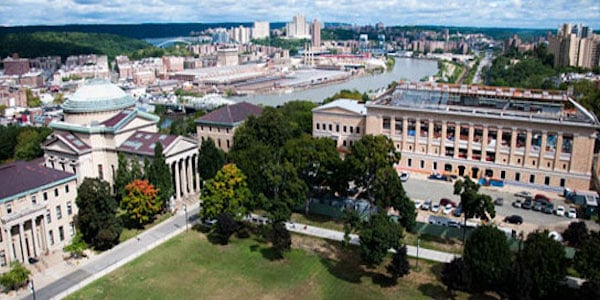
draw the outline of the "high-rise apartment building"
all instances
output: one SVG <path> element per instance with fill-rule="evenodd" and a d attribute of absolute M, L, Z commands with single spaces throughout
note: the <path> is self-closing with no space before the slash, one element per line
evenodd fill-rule
<path fill-rule="evenodd" d="M 309 25 L 306 21 L 305 16 L 298 14 L 294 16 L 292 22 L 286 24 L 286 34 L 288 38 L 307 39 L 311 38 Z"/>
<path fill-rule="evenodd" d="M 228 32 L 230 40 L 231 40 L 239 44 L 247 44 L 250 40 L 250 28 L 245 27 L 240 25 L 239 27 L 235 27 L 231 28 Z"/>
<path fill-rule="evenodd" d="M 252 32 L 252 38 L 255 39 L 259 39 L 268 38 L 270 35 L 270 26 L 269 22 L 254 22 L 254 26 Z"/>
<path fill-rule="evenodd" d="M 321 25 L 317 19 L 314 19 L 311 26 L 311 41 L 312 47 L 320 47 L 321 45 Z"/>
<path fill-rule="evenodd" d="M 592 28 L 579 24 L 575 25 L 569 24 L 563 24 L 560 28 L 556 36 L 549 36 L 549 50 L 554 56 L 554 66 L 577 66 L 587 68 L 591 68 L 598 66 L 600 59 L 599 55 L 600 41 L 600 36 L 592 33 Z"/>

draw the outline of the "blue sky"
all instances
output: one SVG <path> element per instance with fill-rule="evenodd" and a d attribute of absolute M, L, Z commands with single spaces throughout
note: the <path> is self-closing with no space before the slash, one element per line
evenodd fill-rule
<path fill-rule="evenodd" d="M 588 24 L 595 29 L 600 29 L 600 0 L 594 0 L 344 0 L 318 0 L 314 1 L 296 0 L 251 0 L 247 1 L 233 0 L 21 0 L 11 1 L 5 0 L 0 7 L 0 24 L 5 26 L 24 25 L 97 24 L 188 22 L 212 23 L 217 22 L 250 22 L 258 20 L 279 21 L 289 21 L 294 14 L 301 13 L 311 20 L 315 18 L 328 22 L 342 22 L 361 25 L 372 24 L 381 21 L 388 25 L 440 25 L 500 27 L 556 28 L 564 22 Z"/>

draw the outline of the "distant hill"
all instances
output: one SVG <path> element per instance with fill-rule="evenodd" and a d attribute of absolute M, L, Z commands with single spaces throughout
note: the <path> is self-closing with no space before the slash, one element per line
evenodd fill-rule
<path fill-rule="evenodd" d="M 67 56 L 85 54 L 105 54 L 111 59 L 120 54 L 124 54 L 132 52 L 136 50 L 152 46 L 144 41 L 112 34 L 98 33 L 64 32 L 35 32 L 33 33 L 18 33 L 0 34 L 0 58 L 4 58 L 14 53 L 18 53 L 20 57 L 35 57 L 53 55 L 61 56 L 64 60 Z"/>
<path fill-rule="evenodd" d="M 28 26 L 0 27 L 0 34 L 15 33 L 52 32 L 70 32 L 99 33 L 114 34 L 137 39 L 170 37 L 181 36 L 188 36 L 193 32 L 198 32 L 210 28 L 214 28 L 221 27 L 228 28 L 242 25 L 248 27 L 252 27 L 254 23 L 163 23 L 161 24 L 110 24 L 78 25 L 78 24 L 54 26 Z M 282 22 L 271 22 L 271 29 L 284 27 L 285 23 Z"/>

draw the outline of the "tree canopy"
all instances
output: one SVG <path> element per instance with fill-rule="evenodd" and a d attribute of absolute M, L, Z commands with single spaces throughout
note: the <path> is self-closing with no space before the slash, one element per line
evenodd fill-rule
<path fill-rule="evenodd" d="M 535 299 L 545 299 L 555 294 L 560 284 L 564 279 L 567 274 L 567 266 L 568 264 L 564 248 L 560 243 L 548 236 L 548 231 L 544 232 L 535 232 L 528 235 L 521 253 L 521 265 L 530 272 L 533 289 L 531 295 Z"/>
<path fill-rule="evenodd" d="M 226 157 L 225 152 L 215 146 L 214 140 L 208 138 L 203 140 L 199 151 L 198 162 L 198 169 L 201 180 L 208 180 L 214 177 L 216 174 L 223 166 L 226 162 Z"/>
<path fill-rule="evenodd" d="M 377 265 L 381 263 L 387 254 L 388 250 L 392 249 L 399 249 L 403 238 L 403 229 L 399 224 L 391 220 L 384 211 L 371 217 L 367 224 L 361 227 L 359 233 L 361 253 L 361 256 L 364 262 L 368 265 Z"/>
<path fill-rule="evenodd" d="M 14 147 L 14 158 L 24 160 L 31 160 L 43 156 L 43 151 L 41 147 L 41 144 L 52 131 L 50 128 L 44 127 L 39 128 L 27 127 L 23 127 L 25 128 L 17 130 L 19 135 L 16 138 L 16 143 Z M 4 139 L 2 139 L 3 143 L 5 142 L 12 146 L 12 142 Z M 11 136 L 11 129 L 8 129 L 7 135 Z M 11 150 L 5 149 L 9 152 Z"/>
<path fill-rule="evenodd" d="M 125 186 L 125 193 L 120 204 L 121 208 L 125 211 L 126 217 L 139 227 L 140 227 L 154 220 L 154 217 L 161 211 L 163 204 L 162 205 L 163 200 L 158 197 L 158 192 L 152 184 L 150 184 L 148 180 L 135 179 L 130 183 Z"/>
<path fill-rule="evenodd" d="M 83 182 L 78 189 L 78 194 L 76 200 L 76 204 L 79 210 L 77 218 L 77 225 L 83 236 L 84 241 L 89 244 L 100 250 L 106 250 L 117 244 L 122 228 L 120 220 L 116 216 L 117 210 L 117 206 L 110 192 L 110 185 L 105 181 L 95 178 L 85 178 Z"/>
<path fill-rule="evenodd" d="M 175 193 L 172 181 L 171 168 L 167 165 L 165 157 L 163 151 L 163 147 L 160 142 L 156 142 L 154 149 L 154 157 L 149 168 L 147 168 L 148 172 L 145 176 L 154 187 L 158 189 L 158 198 L 162 200 L 163 205 L 163 209 L 165 209 L 169 199 Z"/>
<path fill-rule="evenodd" d="M 495 206 L 490 196 L 480 193 L 479 192 L 480 185 L 472 180 L 468 176 L 461 180 L 457 180 L 454 185 L 454 195 L 460 195 L 463 212 L 465 216 L 465 220 L 471 218 L 476 217 L 485 220 L 493 219 L 495 216 Z"/>
<path fill-rule="evenodd" d="M 579 248 L 589 236 L 589 234 L 586 223 L 583 220 L 578 222 L 571 222 L 567 228 L 562 234 L 563 239 L 572 247 Z"/>
<path fill-rule="evenodd" d="M 580 244 L 580 249 L 576 253 L 574 259 L 574 265 L 576 270 L 585 278 L 593 282 L 597 285 L 600 284 L 600 256 L 598 252 L 600 248 L 600 232 L 594 231 Z"/>
<path fill-rule="evenodd" d="M 239 219 L 246 215 L 252 207 L 250 190 L 247 186 L 246 180 L 246 176 L 239 170 L 235 164 L 228 164 L 218 171 L 214 178 L 207 181 L 202 190 L 200 198 L 202 202 L 202 208 L 200 212 L 201 217 L 211 219 L 215 218 L 221 214 L 226 213 L 235 218 Z"/>
<path fill-rule="evenodd" d="M 469 267 L 472 273 L 472 281 L 471 286 L 473 290 L 481 292 L 491 290 L 497 291 L 500 284 L 504 279 L 508 272 L 511 266 L 511 254 L 505 233 L 492 226 L 481 226 L 474 230 L 464 246 L 464 261 Z"/>

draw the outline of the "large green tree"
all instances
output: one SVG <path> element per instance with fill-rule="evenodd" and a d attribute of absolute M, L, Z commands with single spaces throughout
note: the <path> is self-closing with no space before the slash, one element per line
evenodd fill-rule
<path fill-rule="evenodd" d="M 375 199 L 375 203 L 380 207 L 385 208 L 392 207 L 399 213 L 399 222 L 407 231 L 412 231 L 416 225 L 416 219 L 417 213 L 413 202 L 407 196 L 396 170 L 393 167 L 385 166 L 376 171 L 376 175 L 373 184 L 373 192 L 372 194 Z"/>
<path fill-rule="evenodd" d="M 290 125 L 294 132 L 294 135 L 297 136 L 303 133 L 311 135 L 312 133 L 312 109 L 316 107 L 316 103 L 309 101 L 303 101 L 298 100 L 286 102 L 283 106 L 282 105 L 279 109 L 287 118 Z"/>
<path fill-rule="evenodd" d="M 132 177 L 129 166 L 129 161 L 125 157 L 123 153 L 118 153 L 118 161 L 117 168 L 115 176 L 114 185 L 114 189 L 117 199 L 117 203 L 120 203 L 122 197 L 124 193 L 125 186 L 131 182 L 135 179 Z"/>
<path fill-rule="evenodd" d="M 250 189 L 247 187 L 246 176 L 239 170 L 235 164 L 228 164 L 218 171 L 214 178 L 207 181 L 202 190 L 200 198 L 202 204 L 202 208 L 199 215 L 203 218 L 215 218 L 221 214 L 226 213 L 235 218 L 239 219 L 246 215 L 252 206 Z"/>
<path fill-rule="evenodd" d="M 460 195 L 462 209 L 464 217 L 463 236 L 464 240 L 464 233 L 466 229 L 466 221 L 467 219 L 476 217 L 485 220 L 493 219 L 495 216 L 495 207 L 491 197 L 487 195 L 480 193 L 479 192 L 480 185 L 472 180 L 468 176 L 461 180 L 457 180 L 454 184 L 454 195 Z"/>
<path fill-rule="evenodd" d="M 567 274 L 567 269 L 568 263 L 563 245 L 548 236 L 548 231 L 543 232 L 534 232 L 529 234 L 523 248 L 521 255 L 521 262 L 523 267 L 529 271 L 533 288 L 531 294 L 532 298 L 537 299 L 546 299 L 554 295 Z"/>
<path fill-rule="evenodd" d="M 462 257 L 456 257 L 450 263 L 445 263 L 442 270 L 441 279 L 442 283 L 446 286 L 448 291 L 452 293 L 455 291 L 470 291 L 471 287 L 472 278 L 472 274 L 470 269 L 468 265 Z"/>
<path fill-rule="evenodd" d="M 210 138 L 206 138 L 202 143 L 199 151 L 198 162 L 198 169 L 201 180 L 205 181 L 210 179 L 214 177 L 219 170 L 225 165 L 226 161 L 226 156 L 224 151 L 216 147 L 214 141 Z"/>
<path fill-rule="evenodd" d="M 117 210 L 117 206 L 111 195 L 110 186 L 107 182 L 96 178 L 85 178 L 83 182 L 79 187 L 77 192 L 76 204 L 78 208 L 77 225 L 80 231 L 83 235 L 85 242 L 100 250 L 106 250 L 117 244 L 122 230 L 122 226 L 120 220 L 116 217 Z"/>
<path fill-rule="evenodd" d="M 600 284 L 600 256 L 598 252 L 600 248 L 600 232 L 592 231 L 589 236 L 581 243 L 580 248 L 575 254 L 574 263 L 575 268 L 582 276 L 598 285 Z"/>
<path fill-rule="evenodd" d="M 473 290 L 480 292 L 492 290 L 497 291 L 500 284 L 507 274 L 511 266 L 511 254 L 505 233 L 492 226 L 482 226 L 475 229 L 465 244 L 463 255 L 465 262 L 469 267 L 472 273 L 473 280 L 471 286 Z"/>
<path fill-rule="evenodd" d="M 566 230 L 562 234 L 564 241 L 568 242 L 569 246 L 579 248 L 589 236 L 589 234 L 586 223 L 583 220 L 578 222 L 571 222 Z"/>
<path fill-rule="evenodd" d="M 363 225 L 359 232 L 361 255 L 364 262 L 368 265 L 379 265 L 385 257 L 390 249 L 399 249 L 403 238 L 403 229 L 399 224 L 391 220 L 384 211 L 379 213 L 371 217 L 367 224 Z"/>
<path fill-rule="evenodd" d="M 398 249 L 395 249 L 395 252 L 390 263 L 386 268 L 386 269 L 390 274 L 395 282 L 397 282 L 397 279 L 406 275 L 410 274 L 410 265 L 408 261 L 407 254 L 407 249 L 405 244 Z"/>
<path fill-rule="evenodd" d="M 146 174 L 146 178 L 158 189 L 158 197 L 163 200 L 163 209 L 167 209 L 168 200 L 174 193 L 174 186 L 173 188 L 171 169 L 166 163 L 165 157 L 163 151 L 163 147 L 160 142 L 156 142 L 154 149 L 154 156 L 150 168 L 148 168 L 150 174 Z"/>
<path fill-rule="evenodd" d="M 14 156 L 16 159 L 27 160 L 31 160 L 43 156 L 43 151 L 41 148 L 41 144 L 52 131 L 50 128 L 43 127 L 38 129 L 34 128 L 27 128 L 20 130 L 17 139 L 17 143 L 14 149 Z"/>

